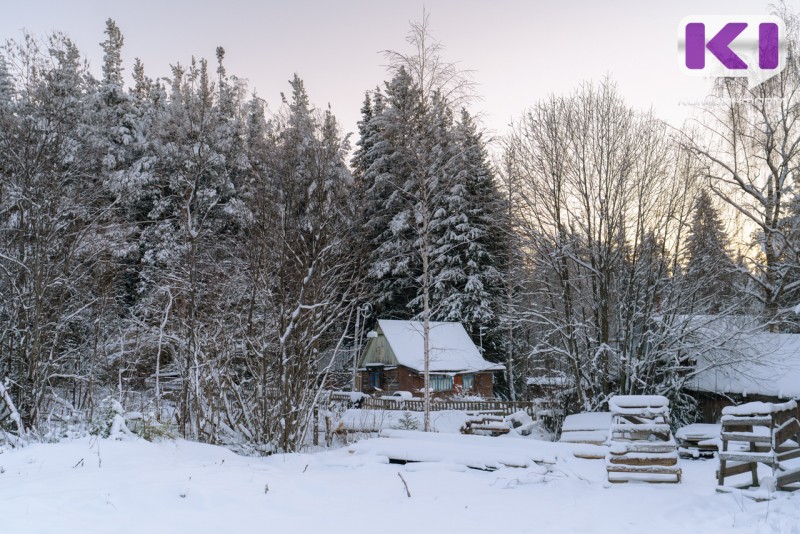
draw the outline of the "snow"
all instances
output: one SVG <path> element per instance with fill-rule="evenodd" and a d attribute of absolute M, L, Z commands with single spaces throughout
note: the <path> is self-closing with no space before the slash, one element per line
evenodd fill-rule
<path fill-rule="evenodd" d="M 37 444 L 0 453 L 0 509 L 2 532 L 17 533 L 190 533 L 251 532 L 343 533 L 378 530 L 385 533 L 432 532 L 566 533 L 591 532 L 596 534 L 701 532 L 706 533 L 798 533 L 800 522 L 800 492 L 775 492 L 770 502 L 756 502 L 735 494 L 716 493 L 715 461 L 685 462 L 681 484 L 607 484 L 604 462 L 574 458 L 575 445 L 520 439 L 394 432 L 347 447 L 311 454 L 274 455 L 266 458 L 240 457 L 223 448 L 178 440 L 157 443 L 83 438 L 54 444 Z M 529 466 L 520 468 L 500 467 L 494 471 L 474 470 L 455 462 L 464 453 L 486 460 L 529 458 Z M 441 460 L 398 465 L 389 463 L 385 452 L 402 445 L 411 454 L 441 455 Z M 765 467 L 759 478 L 772 475 Z M 534 458 L 556 463 L 535 462 Z"/>
<path fill-rule="evenodd" d="M 447 322 L 430 322 L 430 362 L 429 371 L 434 372 L 447 372 L 504 370 L 504 366 L 485 361 L 461 323 Z M 418 321 L 382 320 L 377 323 L 396 356 L 398 364 L 421 372 L 424 367 L 424 346 L 423 323 Z"/>
<path fill-rule="evenodd" d="M 612 412 L 621 413 L 639 413 L 642 411 L 632 412 L 625 411 L 626 409 L 647 407 L 650 408 L 664 408 L 669 406 L 669 402 L 666 397 L 658 395 L 618 395 L 613 397 L 609 401 L 609 407 Z M 660 410 L 649 410 L 660 413 Z"/>
<path fill-rule="evenodd" d="M 800 334 L 757 333 L 748 335 L 730 342 L 733 346 L 725 351 L 724 355 L 716 354 L 712 351 L 698 356 L 696 367 L 699 373 L 686 384 L 689 389 L 706 392 L 745 395 L 754 394 L 784 398 L 800 398 Z M 723 357 L 735 361 L 722 365 L 717 364 Z"/>
<path fill-rule="evenodd" d="M 348 452 L 356 454 L 368 454 L 385 456 L 390 459 L 419 462 L 443 462 L 462 465 L 477 469 L 499 469 L 503 467 L 530 467 L 536 464 L 556 464 L 556 456 L 546 447 L 539 447 L 535 445 L 547 443 L 520 439 L 509 440 L 482 436 L 416 432 L 399 430 L 383 430 L 378 438 L 361 441 L 349 447 Z"/>
<path fill-rule="evenodd" d="M 562 425 L 562 433 L 559 441 L 565 443 L 576 443 L 603 444 L 607 442 L 611 425 L 612 416 L 610 412 L 587 412 L 567 416 Z"/>
<path fill-rule="evenodd" d="M 563 432 L 559 441 L 565 443 L 577 443 L 600 444 L 607 442 L 609 435 L 609 430 L 607 429 L 603 431 L 577 431 Z"/>
<path fill-rule="evenodd" d="M 570 415 L 565 418 L 562 427 L 562 432 L 582 431 L 603 430 L 607 433 L 611 425 L 611 421 L 612 417 L 610 412 L 587 412 Z"/>
<path fill-rule="evenodd" d="M 782 411 L 797 409 L 797 403 L 793 401 L 783 403 L 755 402 L 746 403 L 736 406 L 730 406 L 722 408 L 722 414 L 730 416 L 765 415 Z"/>
<path fill-rule="evenodd" d="M 675 438 L 679 439 L 700 440 L 712 440 L 720 437 L 721 425 L 715 424 L 694 423 L 680 428 L 675 432 Z"/>

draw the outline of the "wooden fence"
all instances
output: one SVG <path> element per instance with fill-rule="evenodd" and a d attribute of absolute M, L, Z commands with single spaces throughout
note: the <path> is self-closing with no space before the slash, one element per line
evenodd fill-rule
<path fill-rule="evenodd" d="M 524 411 L 535 418 L 548 408 L 540 403 L 528 401 L 509 401 L 495 400 L 475 401 L 440 399 L 431 399 L 430 406 L 430 411 L 443 411 L 447 410 L 491 412 L 501 415 L 507 415 L 520 411 Z M 424 401 L 420 399 L 393 399 L 366 397 L 359 401 L 353 402 L 353 406 L 367 410 L 394 410 L 419 412 L 424 411 Z M 334 393 L 330 396 L 332 401 L 350 401 L 349 395 L 338 395 Z"/>

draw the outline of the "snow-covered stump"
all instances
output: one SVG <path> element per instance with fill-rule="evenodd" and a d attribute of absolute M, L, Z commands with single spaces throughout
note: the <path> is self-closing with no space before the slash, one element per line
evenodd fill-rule
<path fill-rule="evenodd" d="M 669 400 L 662 396 L 631 396 L 614 396 L 609 402 L 612 420 L 609 438 L 609 451 L 605 458 L 609 482 L 626 482 L 634 480 L 648 482 L 663 482 L 678 483 L 681 479 L 681 474 L 676 443 L 672 435 L 669 422 Z"/>
<path fill-rule="evenodd" d="M 722 445 L 719 457 L 718 484 L 723 490 L 726 478 L 740 474 L 750 473 L 750 482 L 738 485 L 739 488 L 762 485 L 758 473 L 758 464 L 763 464 L 772 469 L 771 482 L 779 489 L 800 481 L 800 463 L 790 464 L 789 461 L 800 457 L 800 424 L 798 420 L 797 403 L 793 401 L 778 404 L 755 402 L 724 408 L 721 423 L 721 439 Z M 728 449 L 733 441 L 744 445 L 745 449 L 732 450 Z"/>

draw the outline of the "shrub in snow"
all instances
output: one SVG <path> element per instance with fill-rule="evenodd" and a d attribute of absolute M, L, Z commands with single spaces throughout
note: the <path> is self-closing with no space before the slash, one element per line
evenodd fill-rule
<path fill-rule="evenodd" d="M 156 406 L 150 401 L 142 412 L 126 412 L 123 417 L 128 428 L 134 433 L 140 437 L 148 441 L 158 441 L 164 439 L 173 440 L 176 436 L 174 427 L 168 423 L 163 423 L 158 420 Z M 162 409 L 162 417 L 169 418 Z"/>
<path fill-rule="evenodd" d="M 402 417 L 398 421 L 394 428 L 402 430 L 419 430 L 419 422 L 412 412 L 408 411 L 404 411 Z"/>
<path fill-rule="evenodd" d="M 132 436 L 134 435 L 128 427 L 125 421 L 123 408 L 119 401 L 110 397 L 106 397 L 100 404 L 99 409 L 95 412 L 90 433 L 105 438 L 122 439 L 123 435 Z"/>
<path fill-rule="evenodd" d="M 175 439 L 175 435 L 170 427 L 157 421 L 153 413 L 148 413 L 136 421 L 136 423 L 133 429 L 139 436 L 148 441 L 158 441 L 164 439 L 170 440 Z"/>

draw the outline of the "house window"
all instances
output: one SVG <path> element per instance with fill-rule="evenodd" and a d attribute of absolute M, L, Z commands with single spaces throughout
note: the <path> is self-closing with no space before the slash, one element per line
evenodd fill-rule
<path fill-rule="evenodd" d="M 429 382 L 430 388 L 434 391 L 447 391 L 453 389 L 453 377 L 449 375 L 435 374 L 429 374 Z"/>
<path fill-rule="evenodd" d="M 464 374 L 462 377 L 462 383 L 463 391 L 466 392 L 470 391 L 474 389 L 474 384 L 475 374 Z"/>

